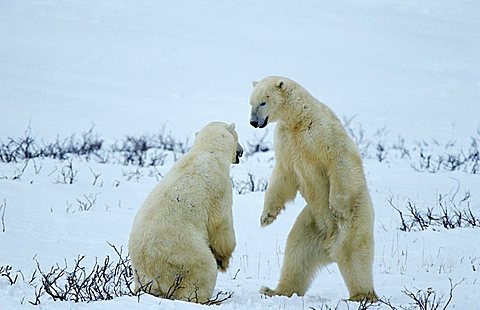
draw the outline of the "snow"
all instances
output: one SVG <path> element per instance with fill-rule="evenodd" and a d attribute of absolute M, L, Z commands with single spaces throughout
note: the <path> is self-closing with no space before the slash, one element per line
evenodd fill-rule
<path fill-rule="evenodd" d="M 459 141 L 451 150 L 467 149 L 480 126 L 480 5 L 474 1 L 393 1 L 236 1 L 39 1 L 2 1 L 0 5 L 0 143 L 22 135 L 29 126 L 36 141 L 48 141 L 84 132 L 93 127 L 108 145 L 128 135 L 155 134 L 165 129 L 180 140 L 193 140 L 195 131 L 211 120 L 234 121 L 243 146 L 264 134 L 250 127 L 248 102 L 252 81 L 268 75 L 283 75 L 298 81 L 339 115 L 363 126 L 367 137 L 391 143 L 399 136 L 403 136 L 411 149 L 419 141 L 435 139 L 442 145 L 454 140 Z M 45 270 L 66 260 L 70 264 L 80 255 L 86 255 L 86 264 L 113 254 L 110 243 L 125 250 L 134 214 L 145 197 L 174 161 L 169 156 L 164 166 L 139 168 L 115 162 L 103 164 L 73 156 L 72 163 L 78 173 L 74 184 L 63 184 L 61 171 L 69 162 L 50 159 L 39 159 L 29 162 L 23 173 L 24 163 L 0 163 L 0 207 L 5 200 L 5 232 L 0 231 L 0 266 L 10 265 L 28 278 L 36 268 L 36 259 Z M 430 287 L 448 297 L 449 282 L 458 283 L 451 305 L 458 309 L 477 309 L 480 299 L 478 277 L 480 266 L 480 249 L 477 245 L 478 227 L 447 230 L 433 226 L 425 231 L 405 232 L 399 230 L 400 218 L 388 201 L 402 208 L 410 200 L 423 210 L 436 204 L 439 193 L 458 201 L 466 192 L 470 193 L 469 205 L 475 214 L 480 215 L 479 175 L 463 171 L 419 172 L 412 168 L 412 160 L 391 156 L 383 163 L 372 156 L 366 156 L 364 165 L 376 213 L 374 278 L 378 294 L 396 305 L 407 305 L 411 301 L 401 290 L 426 290 Z M 227 309 L 320 309 L 325 306 L 347 310 L 348 293 L 336 266 L 331 265 L 320 271 L 306 296 L 265 298 L 257 292 L 262 285 L 275 286 L 280 274 L 286 237 L 295 218 L 305 203 L 299 196 L 269 228 L 261 229 L 259 224 L 264 192 L 234 194 L 234 217 L 237 245 L 229 270 L 218 278 L 216 291 L 233 291 L 234 295 L 219 307 Z M 124 296 L 108 301 L 85 303 L 60 302 L 42 296 L 43 308 L 134 309 L 146 308 L 197 309 L 203 306 L 142 295 L 140 299 Z M 10 285 L 0 276 L 0 309 L 28 308 L 35 295 L 27 280 Z M 273 165 L 272 151 L 243 158 L 240 164 L 231 168 L 233 181 L 244 180 L 250 171 L 259 179 L 268 179 Z M 84 201 L 87 197 L 97 199 L 91 210 L 79 212 L 77 200 Z M 272 143 L 273 126 L 269 126 L 266 141 Z M 375 136 L 375 130 L 386 128 L 387 134 Z M 94 185 L 95 174 L 101 175 Z"/>

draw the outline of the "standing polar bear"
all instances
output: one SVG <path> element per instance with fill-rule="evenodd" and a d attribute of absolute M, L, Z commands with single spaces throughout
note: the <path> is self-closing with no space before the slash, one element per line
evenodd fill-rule
<path fill-rule="evenodd" d="M 263 227 L 271 224 L 285 207 L 285 203 L 294 199 L 298 190 L 307 203 L 296 220 L 288 236 L 281 276 L 276 289 L 262 288 L 260 292 L 268 296 L 279 295 L 304 295 L 310 285 L 317 270 L 328 263 L 336 262 L 349 291 L 350 300 L 357 301 L 363 300 L 374 301 L 378 299 L 374 290 L 372 269 L 374 252 L 374 241 L 373 234 L 374 212 L 367 186 L 358 149 L 346 132 L 338 118 L 327 106 L 316 99 L 298 83 L 283 77 L 268 77 L 258 82 L 253 82 L 254 89 L 251 98 L 251 126 L 263 129 L 268 123 L 277 122 L 274 139 L 276 162 L 266 191 L 261 223 Z"/>
<path fill-rule="evenodd" d="M 212 296 L 217 276 L 217 268 L 223 272 L 227 269 L 231 255 L 236 245 L 232 215 L 232 192 L 230 176 L 230 163 L 238 163 L 243 150 L 238 141 L 238 137 L 234 126 L 219 122 L 213 122 L 206 125 L 197 135 L 191 150 L 175 163 L 171 169 L 148 196 L 135 217 L 128 245 L 134 271 L 135 291 L 142 290 L 157 296 L 203 303 Z"/>

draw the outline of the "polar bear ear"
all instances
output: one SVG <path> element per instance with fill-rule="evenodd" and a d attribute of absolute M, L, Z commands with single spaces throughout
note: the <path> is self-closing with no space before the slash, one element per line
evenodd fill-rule
<path fill-rule="evenodd" d="M 235 130 L 235 123 L 230 123 L 232 124 L 227 125 L 227 129 L 231 132 L 233 133 Z"/>
<path fill-rule="evenodd" d="M 252 86 L 255 87 L 258 83 L 258 81 L 252 81 Z"/>
<path fill-rule="evenodd" d="M 279 80 L 276 82 L 276 86 L 279 88 L 284 90 L 285 88 L 285 82 L 283 80 Z"/>

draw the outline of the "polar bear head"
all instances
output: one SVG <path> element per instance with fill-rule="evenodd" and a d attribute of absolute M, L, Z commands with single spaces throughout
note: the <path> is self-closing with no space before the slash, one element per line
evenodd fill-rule
<path fill-rule="evenodd" d="M 251 113 L 250 124 L 256 128 L 264 128 L 267 124 L 278 120 L 281 112 L 286 110 L 282 107 L 285 105 L 288 87 L 287 86 L 291 81 L 282 77 L 276 77 L 274 76 L 265 78 L 260 81 L 251 82 L 254 88 L 250 99 Z"/>
<path fill-rule="evenodd" d="M 231 163 L 237 164 L 239 163 L 239 159 L 243 154 L 243 148 L 238 142 L 238 135 L 235 129 L 235 123 L 228 124 L 223 122 L 211 122 L 205 126 L 198 132 L 196 134 L 196 138 L 193 147 L 206 149 L 211 152 L 226 152 L 231 159 Z"/>

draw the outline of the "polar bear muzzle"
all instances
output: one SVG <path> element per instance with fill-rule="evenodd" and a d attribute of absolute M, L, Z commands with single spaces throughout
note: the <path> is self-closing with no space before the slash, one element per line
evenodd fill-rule
<path fill-rule="evenodd" d="M 254 128 L 264 128 L 268 123 L 269 114 L 268 111 L 267 102 L 264 101 L 259 104 L 253 105 L 252 104 L 250 123 Z"/>
<path fill-rule="evenodd" d="M 236 158 L 234 163 L 237 164 L 240 162 L 239 158 L 242 157 L 243 153 L 243 147 L 238 143 L 237 142 L 236 157 Z"/>
<path fill-rule="evenodd" d="M 258 114 L 256 114 L 252 112 L 250 123 L 254 128 L 264 128 L 268 123 L 268 116 L 264 118 L 263 117 L 259 117 Z"/>

